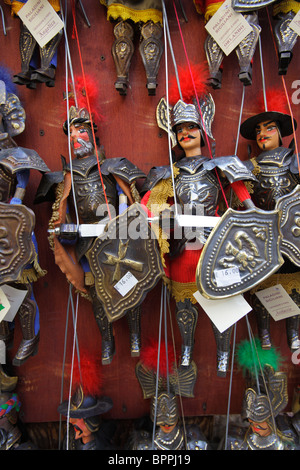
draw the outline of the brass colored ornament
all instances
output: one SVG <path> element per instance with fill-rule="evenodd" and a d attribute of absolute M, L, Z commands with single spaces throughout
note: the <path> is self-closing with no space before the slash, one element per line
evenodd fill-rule
<path fill-rule="evenodd" d="M 281 253 L 291 260 L 296 266 L 300 267 L 300 191 L 300 185 L 297 185 L 292 192 L 283 196 L 276 201 L 276 209 L 281 212 L 281 226 L 282 238 L 280 246 Z"/>
<path fill-rule="evenodd" d="M 32 234 L 35 224 L 35 215 L 28 207 L 17 204 L 12 204 L 0 203 L 0 284 L 17 281 L 22 271 L 33 259 L 35 255 L 34 246 L 32 242 Z"/>
<path fill-rule="evenodd" d="M 280 225 L 280 211 L 265 211 L 255 208 L 243 212 L 230 209 L 220 218 L 220 222 L 214 227 L 202 251 L 196 270 L 196 281 L 198 289 L 203 296 L 210 299 L 218 299 L 225 298 L 245 292 L 259 284 L 270 275 L 277 271 L 284 262 L 280 252 L 280 242 L 281 238 Z M 217 281 L 216 274 L 224 275 L 226 279 Z M 231 269 L 235 270 L 236 277 L 231 277 Z"/>
<path fill-rule="evenodd" d="M 122 317 L 130 310 L 141 304 L 147 294 L 163 276 L 163 269 L 155 235 L 149 225 L 146 214 L 140 204 L 135 203 L 119 216 L 110 221 L 104 234 L 96 239 L 87 253 L 90 267 L 95 279 L 96 295 L 103 305 L 110 323 Z M 122 290 L 117 290 L 118 286 L 126 285 L 130 277 L 135 283 L 130 290 L 122 295 Z M 138 230 L 141 230 L 138 237 Z"/>

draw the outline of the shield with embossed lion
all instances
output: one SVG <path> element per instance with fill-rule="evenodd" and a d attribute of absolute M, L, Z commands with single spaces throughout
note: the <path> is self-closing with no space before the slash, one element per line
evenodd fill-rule
<path fill-rule="evenodd" d="M 32 261 L 35 253 L 32 241 L 32 234 L 35 224 L 35 215 L 30 209 L 23 205 L 15 204 L 0 203 L 0 285 L 9 282 L 13 282 L 18 280 L 21 273 L 28 263 Z"/>
<path fill-rule="evenodd" d="M 196 281 L 200 294 L 209 299 L 220 299 L 243 293 L 257 285 L 279 269 L 283 262 L 280 250 L 281 233 L 280 228 L 280 212 L 276 210 L 272 211 L 264 211 L 256 207 L 245 211 L 227 210 L 210 234 L 201 254 L 196 271 Z"/>
<path fill-rule="evenodd" d="M 95 280 L 95 287 L 97 296 L 102 303 L 109 321 L 113 322 L 125 315 L 127 311 L 141 304 L 147 294 L 163 276 L 163 268 L 157 240 L 148 222 L 146 213 L 140 204 L 135 203 L 120 215 L 109 222 L 104 233 L 96 239 L 87 253 L 90 267 Z"/>
<path fill-rule="evenodd" d="M 287 257 L 292 263 L 299 267 L 300 267 L 300 185 L 297 185 L 292 192 L 279 198 L 276 203 L 275 208 L 281 212 L 281 219 L 280 223 L 282 235 L 281 246 L 280 244 L 281 253 Z"/>

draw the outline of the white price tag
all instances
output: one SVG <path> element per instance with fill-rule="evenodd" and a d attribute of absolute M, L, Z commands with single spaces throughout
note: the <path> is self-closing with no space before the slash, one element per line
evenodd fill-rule
<path fill-rule="evenodd" d="M 278 285 L 267 288 L 260 291 L 256 292 L 256 295 L 267 310 L 275 321 L 278 321 L 288 317 L 300 314 L 300 309 L 296 304 L 291 298 L 282 286 L 283 285 L 278 284 Z"/>
<path fill-rule="evenodd" d="M 208 32 L 215 40 L 223 51 L 225 55 L 229 55 L 246 36 L 252 32 L 252 29 L 242 14 L 234 11 L 231 6 L 231 0 L 226 0 L 223 4 L 211 18 L 207 23 L 205 27 Z"/>
<path fill-rule="evenodd" d="M 123 297 L 139 282 L 131 272 L 127 272 L 114 287 Z"/>
<path fill-rule="evenodd" d="M 300 9 L 298 12 L 290 23 L 289 27 L 295 31 L 299 37 L 300 33 Z"/>
<path fill-rule="evenodd" d="M 195 298 L 219 331 L 222 333 L 227 329 L 234 324 L 252 310 L 252 308 L 246 301 L 242 295 L 238 295 L 224 299 L 217 300 L 207 299 L 201 295 L 199 291 L 193 294 Z"/>
<path fill-rule="evenodd" d="M 28 0 L 24 6 L 19 10 L 18 15 L 24 24 L 28 29 L 39 45 L 40 47 L 44 47 L 65 25 L 54 9 L 47 0 Z"/>
<path fill-rule="evenodd" d="M 229 268 L 220 270 L 215 270 L 214 273 L 215 279 L 218 287 L 222 287 L 232 285 L 241 282 L 240 274 L 239 269 L 238 267 L 231 267 L 233 268 Z"/>

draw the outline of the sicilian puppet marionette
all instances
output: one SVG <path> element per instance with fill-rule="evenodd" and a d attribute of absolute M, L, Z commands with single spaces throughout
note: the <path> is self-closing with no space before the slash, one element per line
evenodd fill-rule
<path fill-rule="evenodd" d="M 201 109 L 201 115 L 196 102 L 194 90 L 191 89 L 189 73 L 183 70 L 179 71 L 182 100 L 178 95 L 178 88 L 174 84 L 174 95 L 171 86 L 169 96 L 171 121 L 173 140 L 183 150 L 184 155 L 173 164 L 173 179 L 170 166 L 156 167 L 151 169 L 143 188 L 144 194 L 142 201 L 150 212 L 161 211 L 174 206 L 175 199 L 182 213 L 187 210 L 189 214 L 201 214 L 210 218 L 218 216 L 219 201 L 221 197 L 221 185 L 225 184 L 231 187 L 243 205 L 254 207 L 244 182 L 255 179 L 246 166 L 235 156 L 212 158 L 202 155 L 202 148 L 206 137 L 211 136 L 211 125 L 214 114 L 214 104 L 211 95 L 207 94 L 204 77 L 208 77 L 203 67 L 194 67 L 193 74 L 197 79 L 195 83 Z M 166 278 L 176 303 L 176 318 L 182 338 L 182 352 L 181 365 L 187 365 L 191 362 L 198 311 L 194 294 L 199 288 L 196 272 L 199 268 L 200 257 L 211 229 L 206 227 L 198 232 L 185 230 L 181 237 L 174 233 L 175 240 L 160 236 L 159 241 L 164 263 Z M 212 323 L 217 345 L 217 373 L 221 376 L 225 376 L 228 365 L 231 328 L 221 334 Z M 165 99 L 161 99 L 157 111 L 159 126 L 168 131 L 167 107 Z M 199 246 L 191 245 L 194 237 L 203 244 Z M 207 263 L 202 270 L 211 269 L 210 258 Z M 233 211 L 228 217 L 235 216 L 237 211 Z M 208 276 L 212 277 L 213 273 L 209 271 Z M 235 221 L 229 223 L 235 227 Z M 209 246 L 214 247 L 214 240 Z"/>
<path fill-rule="evenodd" d="M 282 359 L 279 353 L 273 348 L 267 351 L 263 350 L 258 339 L 254 338 L 251 342 L 245 340 L 237 345 L 236 356 L 236 362 L 244 374 L 246 385 L 242 405 L 241 418 L 243 422 L 240 426 L 236 424 L 229 425 L 227 439 L 223 445 L 228 450 L 299 450 L 299 429 L 300 417 L 299 413 L 293 415 L 283 413 L 288 404 L 288 384 L 287 375 L 280 370 Z"/>
<path fill-rule="evenodd" d="M 21 406 L 21 403 L 15 389 L 17 385 L 17 379 L 13 382 L 3 382 L 3 376 L 1 376 L 0 393 L 0 450 L 38 450 L 35 444 L 28 439 L 26 430 L 19 418 L 19 414 Z"/>
<path fill-rule="evenodd" d="M 21 71 L 13 76 L 13 82 L 19 85 L 25 85 L 29 88 L 36 88 L 36 83 L 43 83 L 49 87 L 53 87 L 55 84 L 55 77 L 57 65 L 57 50 L 63 34 L 63 28 L 44 46 L 40 47 L 35 39 L 29 30 L 20 19 L 20 36 L 19 43 L 21 63 Z M 17 16 L 20 9 L 26 4 L 28 0 L 4 0 L 5 3 L 11 6 L 11 13 L 13 17 Z M 60 0 L 48 0 L 48 2 L 59 15 L 60 13 Z"/>
<path fill-rule="evenodd" d="M 37 353 L 40 329 L 39 316 L 39 310 L 34 297 L 32 284 L 47 273 L 39 266 L 38 255 L 38 247 L 34 232 L 35 222 L 35 215 L 32 210 L 22 203 L 30 175 L 30 170 L 36 170 L 43 174 L 50 170 L 42 159 L 34 150 L 18 147 L 13 138 L 24 131 L 25 125 L 25 111 L 14 91 L 14 87 L 9 73 L 6 69 L 2 69 L 0 79 L 0 110 L 1 116 L 0 149 L 1 233 L 2 246 L 1 253 L 1 275 L 0 284 L 10 286 L 27 292 L 23 302 L 17 313 L 21 323 L 22 339 L 13 361 L 14 365 L 20 366 L 31 356 Z M 13 344 L 14 322 L 2 320 L 0 324 L 0 339 L 4 341 L 7 349 L 11 348 Z"/>
<path fill-rule="evenodd" d="M 243 15 L 251 27 L 252 31 L 247 35 L 235 49 L 240 67 L 239 78 L 244 85 L 251 85 L 252 81 L 252 66 L 253 58 L 261 29 L 258 19 L 258 10 L 273 5 L 274 34 L 277 46 L 278 60 L 278 75 L 285 75 L 293 56 L 293 50 L 298 38 L 298 34 L 290 27 L 290 23 L 298 12 L 300 7 L 300 3 L 296 0 L 281 0 L 283 1 L 269 0 L 264 1 L 256 0 L 250 2 L 243 0 L 232 0 L 231 5 L 234 11 Z M 221 88 L 223 67 L 224 52 L 212 36 L 208 34 L 205 44 L 205 50 L 210 69 L 210 83 L 213 88 Z M 211 0 L 193 0 L 198 13 L 204 15 L 205 24 L 209 21 L 225 1 Z"/>
<path fill-rule="evenodd" d="M 255 293 L 263 289 L 280 284 L 285 290 L 298 307 L 300 307 L 300 267 L 299 234 L 300 181 L 299 168 L 299 157 L 295 153 L 293 147 L 293 139 L 289 148 L 284 147 L 282 139 L 292 135 L 298 124 L 287 112 L 287 103 L 285 93 L 278 90 L 271 90 L 266 95 L 267 104 L 269 111 L 264 111 L 264 107 L 259 105 L 259 112 L 245 120 L 240 127 L 240 133 L 244 138 L 257 143 L 257 149 L 252 153 L 257 154 L 249 162 L 252 166 L 252 171 L 256 178 L 254 184 L 253 201 L 257 207 L 272 210 L 276 208 L 283 212 L 280 221 L 282 237 L 280 244 L 280 250 L 285 263 L 276 272 L 250 291 L 252 307 L 256 314 L 259 334 L 264 348 L 271 348 L 270 329 L 270 315 Z M 286 329 L 288 345 L 293 352 L 300 347 L 299 334 L 299 315 L 294 315 L 286 319 Z"/>
<path fill-rule="evenodd" d="M 261 29 L 259 25 L 257 11 L 249 11 L 245 8 L 243 15 L 251 28 L 252 31 L 237 45 L 235 49 L 240 69 L 238 77 L 245 86 L 248 86 L 252 84 L 252 66 L 253 58 Z M 210 74 L 209 81 L 210 85 L 215 89 L 220 89 L 222 85 L 223 61 L 225 55 L 222 49 L 215 39 L 208 33 L 204 46 Z M 219 1 L 217 0 L 194 0 L 195 7 L 197 12 L 204 16 L 205 23 L 207 23 L 224 3 L 224 0 Z"/>
<path fill-rule="evenodd" d="M 86 351 L 75 359 L 74 367 L 71 368 L 72 372 L 72 388 L 73 392 L 70 400 L 63 401 L 58 407 L 58 412 L 68 419 L 67 425 L 70 432 L 66 432 L 62 445 L 62 450 L 107 450 L 112 449 L 112 443 L 115 430 L 115 426 L 113 422 L 109 420 L 106 421 L 101 419 L 102 415 L 107 413 L 113 408 L 113 403 L 110 397 L 103 395 L 103 380 L 100 361 L 95 354 Z"/>
<path fill-rule="evenodd" d="M 137 33 L 140 39 L 139 50 L 145 70 L 147 81 L 146 86 L 148 91 L 148 95 L 155 95 L 157 86 L 157 77 L 160 65 L 160 62 L 163 51 L 162 8 L 161 0 L 100 0 L 100 3 L 107 7 L 107 19 L 115 23 L 114 30 L 115 41 L 112 46 L 112 54 L 115 65 L 117 77 L 115 84 L 116 90 L 122 95 L 126 95 L 129 84 L 129 73 L 131 64 L 131 60 L 134 53 L 134 38 Z"/>
<path fill-rule="evenodd" d="M 163 451 L 186 450 L 209 450 L 209 445 L 199 425 L 184 425 L 181 421 L 178 403 L 178 396 L 190 398 L 194 396 L 193 391 L 197 375 L 196 365 L 192 362 L 189 368 L 176 368 L 177 359 L 172 348 L 164 343 L 160 348 L 158 343 L 153 340 L 146 346 L 142 348 L 140 360 L 136 366 L 136 375 L 142 390 L 144 399 L 150 399 L 150 417 L 151 423 L 142 430 L 135 430 L 130 437 L 128 447 L 132 450 L 156 450 Z"/>
<path fill-rule="evenodd" d="M 94 82 L 89 78 L 86 83 L 76 79 L 78 87 L 77 99 L 78 107 L 70 106 L 69 120 L 64 123 L 64 132 L 70 135 L 71 146 L 75 157 L 69 164 L 63 157 L 63 171 L 45 175 L 37 191 L 36 202 L 51 200 L 54 190 L 56 194 L 53 209 L 53 216 L 49 224 L 50 235 L 49 240 L 54 253 L 56 263 L 76 290 L 91 301 L 94 315 L 102 337 L 102 364 L 110 364 L 115 352 L 115 344 L 113 332 L 113 322 L 126 315 L 129 323 L 131 356 L 138 356 L 140 347 L 140 325 L 141 305 L 146 295 L 162 277 L 163 271 L 155 238 L 151 233 L 146 214 L 139 202 L 139 194 L 135 185 L 138 179 L 145 177 L 144 173 L 126 158 L 121 157 L 105 159 L 103 150 L 98 149 L 92 131 L 96 132 L 96 127 L 84 105 L 86 93 L 80 94 L 83 85 L 89 90 L 88 95 L 93 98 Z M 74 192 L 75 204 L 78 212 L 79 226 L 74 213 L 72 191 Z M 141 228 L 140 235 L 135 228 L 138 224 Z M 135 280 L 128 290 L 128 281 Z"/>
<path fill-rule="evenodd" d="M 294 29 L 290 25 L 296 14 L 299 12 L 300 4 L 298 0 L 264 0 L 266 1 L 255 0 L 250 3 L 243 0 L 232 0 L 232 6 L 235 11 L 242 13 L 246 12 L 249 14 L 257 14 L 256 11 L 262 8 L 268 7 L 270 4 L 272 7 L 272 13 L 274 24 L 274 35 L 277 47 L 278 61 L 278 75 L 284 75 L 287 73 L 289 65 L 293 56 L 293 49 L 298 39 L 298 35 Z"/>

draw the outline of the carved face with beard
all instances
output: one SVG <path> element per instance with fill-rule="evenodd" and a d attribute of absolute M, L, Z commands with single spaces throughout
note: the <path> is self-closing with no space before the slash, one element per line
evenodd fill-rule
<path fill-rule="evenodd" d="M 70 127 L 70 140 L 72 149 L 75 157 L 80 159 L 81 158 L 88 157 L 94 153 L 94 145 L 92 141 L 92 137 L 90 129 L 85 126 L 81 124 L 72 124 Z"/>

